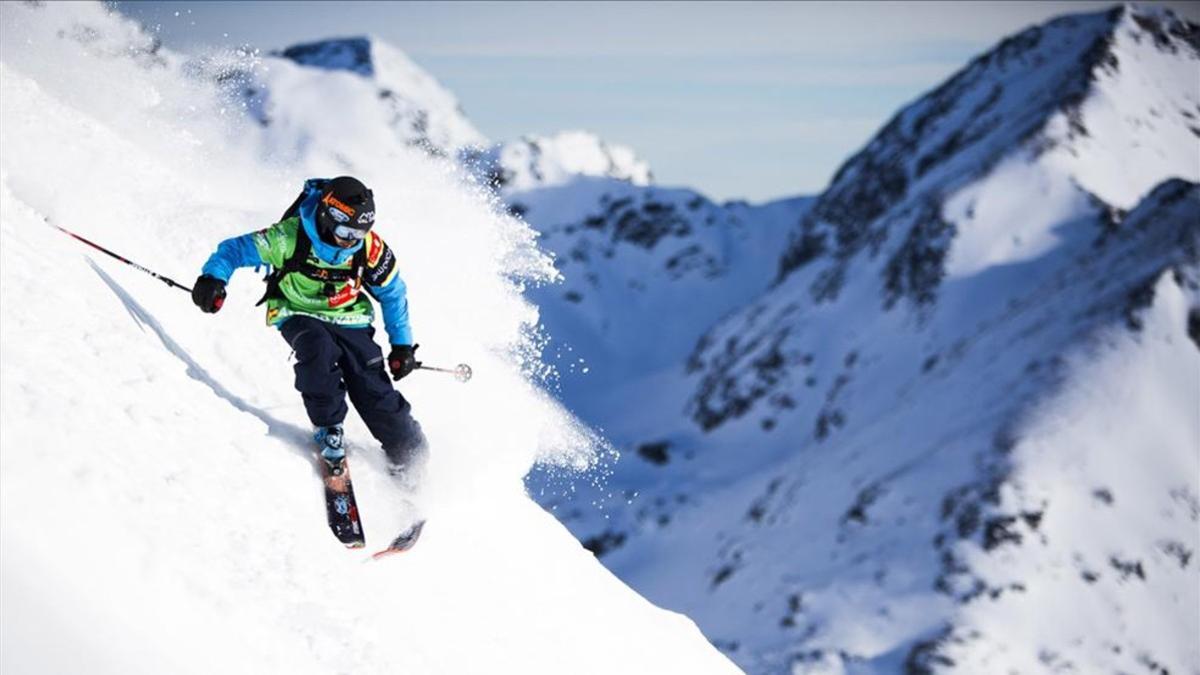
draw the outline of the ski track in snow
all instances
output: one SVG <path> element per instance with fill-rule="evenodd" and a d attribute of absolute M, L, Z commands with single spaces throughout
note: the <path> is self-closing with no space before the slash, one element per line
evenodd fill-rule
<path fill-rule="evenodd" d="M 308 428 L 282 421 L 265 410 L 252 405 L 226 388 L 193 359 L 181 345 L 172 338 L 158 321 L 127 291 L 89 257 L 88 263 L 92 268 L 117 296 L 140 327 L 149 327 L 160 340 L 165 348 L 186 365 L 188 376 L 209 387 L 215 395 L 227 401 L 237 410 L 253 415 L 266 425 L 268 435 L 276 436 L 295 445 L 303 457 L 311 458 L 312 433 Z"/>

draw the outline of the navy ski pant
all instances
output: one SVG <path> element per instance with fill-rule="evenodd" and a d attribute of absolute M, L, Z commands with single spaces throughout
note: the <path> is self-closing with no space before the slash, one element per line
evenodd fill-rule
<path fill-rule="evenodd" d="M 281 334 L 295 352 L 295 387 L 301 394 L 307 413 L 313 425 L 322 427 L 342 423 L 347 413 L 346 394 L 393 464 L 407 466 L 424 451 L 426 442 L 419 423 L 412 417 L 410 404 L 393 386 L 384 365 L 385 360 L 380 348 L 373 340 L 374 327 L 345 327 L 305 316 L 292 316 L 281 325 Z"/>

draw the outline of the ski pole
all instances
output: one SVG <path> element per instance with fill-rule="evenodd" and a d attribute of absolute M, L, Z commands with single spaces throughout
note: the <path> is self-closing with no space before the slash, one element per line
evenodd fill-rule
<path fill-rule="evenodd" d="M 83 237 L 64 228 L 47 221 L 47 223 L 64 233 L 118 260 L 163 282 L 169 286 L 181 289 L 191 294 L 192 288 L 181 284 L 169 278 L 162 276 L 115 253 Z"/>
<path fill-rule="evenodd" d="M 471 379 L 473 373 L 469 365 L 465 364 L 459 364 L 453 369 L 442 368 L 426 365 L 422 363 L 418 363 L 417 368 L 426 370 L 453 374 L 457 380 L 464 383 Z"/>

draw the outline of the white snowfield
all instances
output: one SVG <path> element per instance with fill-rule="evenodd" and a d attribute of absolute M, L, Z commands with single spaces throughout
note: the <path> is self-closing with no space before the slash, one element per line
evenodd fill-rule
<path fill-rule="evenodd" d="M 520 290 L 555 274 L 525 225 L 498 213 L 486 196 L 463 186 L 456 170 L 391 134 L 348 157 L 326 142 L 270 156 L 275 131 L 248 118 L 235 98 L 220 98 L 205 80 L 182 75 L 180 61 L 97 4 L 1 4 L 0 9 L 0 648 L 0 671 L 6 673 L 738 673 L 686 617 L 653 607 L 601 566 L 564 528 L 527 497 L 521 480 L 536 460 L 585 469 L 595 460 L 593 435 L 528 383 L 524 374 L 538 368 L 529 328 L 538 318 Z M 304 410 L 293 387 L 288 348 L 253 305 L 263 289 L 252 270 L 237 273 L 222 312 L 204 316 L 185 294 L 56 232 L 49 224 L 67 227 L 188 286 L 218 240 L 271 224 L 309 175 L 360 175 L 377 192 L 380 234 L 394 246 L 407 284 L 420 357 L 432 364 L 471 363 L 476 378 L 465 386 L 436 373 L 414 373 L 401 386 L 434 445 L 422 499 L 430 520 L 419 546 L 408 554 L 376 562 L 337 543 L 327 529 Z M 394 535 L 402 505 L 365 428 L 353 413 L 348 421 L 352 468 L 370 550 Z"/>

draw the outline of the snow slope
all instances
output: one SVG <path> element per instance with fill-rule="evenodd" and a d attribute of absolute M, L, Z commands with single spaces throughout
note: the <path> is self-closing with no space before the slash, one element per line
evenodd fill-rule
<path fill-rule="evenodd" d="M 499 213 L 450 166 L 385 134 L 345 155 L 321 142 L 272 155 L 272 136 L 229 95 L 98 4 L 5 5 L 0 6 L 0 481 L 0 669 L 7 673 L 107 672 L 736 672 L 686 618 L 656 608 L 624 586 L 525 494 L 521 480 L 535 460 L 585 468 L 596 460 L 590 434 L 524 378 L 536 365 L 527 335 L 538 314 L 520 295 L 521 286 L 554 276 L 527 227 Z M 261 289 L 250 271 L 238 273 L 222 313 L 202 316 L 182 293 L 65 238 L 46 223 L 66 226 L 187 284 L 218 239 L 271 223 L 305 177 L 348 170 L 377 187 L 381 232 L 394 246 L 408 285 L 415 331 L 429 363 L 471 362 L 477 376 L 467 387 L 433 374 L 415 374 L 402 386 L 435 446 L 421 500 L 432 518 L 419 547 L 405 556 L 374 564 L 340 547 L 325 528 L 303 409 L 292 387 L 287 348 L 252 306 Z M 399 519 L 400 502 L 360 421 L 348 419 L 352 461 L 369 542 L 382 543 Z"/>

